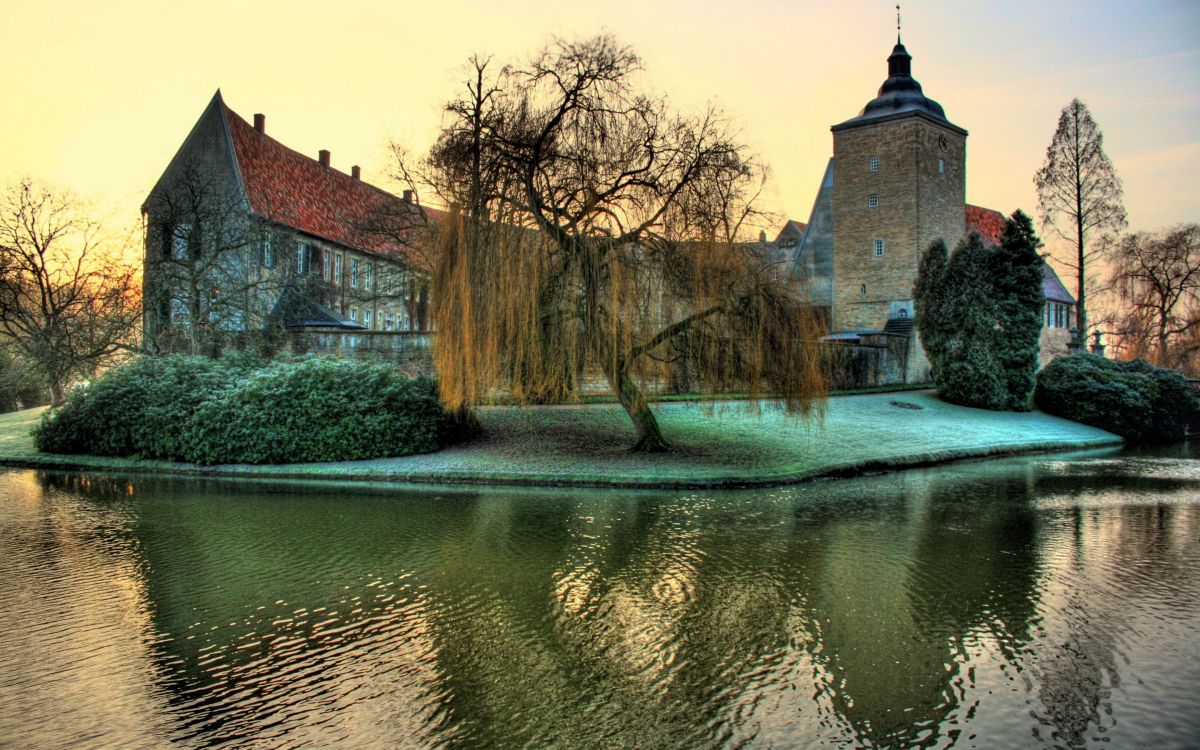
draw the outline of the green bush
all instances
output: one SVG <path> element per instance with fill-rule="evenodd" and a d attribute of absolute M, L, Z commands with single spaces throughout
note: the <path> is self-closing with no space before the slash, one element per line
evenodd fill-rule
<path fill-rule="evenodd" d="M 187 446 L 182 458 L 198 463 L 278 463 L 353 460 L 436 451 L 454 437 L 454 429 L 439 402 L 435 383 L 429 378 L 408 379 L 392 366 L 326 358 L 309 358 L 260 370 L 218 398 L 202 404 L 185 428 Z"/>
<path fill-rule="evenodd" d="M 435 383 L 428 378 L 408 379 L 392 366 L 316 357 L 270 365 L 251 357 L 233 355 L 220 359 L 171 355 L 139 358 L 74 391 L 62 408 L 49 412 L 35 433 L 37 449 L 48 452 L 186 460 L 201 463 L 282 463 L 348 460 L 435 451 L 470 429 L 447 416 L 440 407 Z"/>
<path fill-rule="evenodd" d="M 915 324 L 941 397 L 952 403 L 994 410 L 1028 411 L 1037 365 L 1043 302 L 1042 281 L 1043 261 L 1037 250 L 1041 243 L 1034 234 L 1030 218 L 1018 209 L 1007 221 L 998 246 L 991 246 L 973 232 L 962 240 L 950 254 L 941 239 L 931 244 L 922 257 L 914 288 Z"/>
<path fill-rule="evenodd" d="M 228 387 L 239 377 L 259 363 L 245 359 L 214 360 L 203 357 L 171 355 L 139 357 L 122 366 L 111 369 L 92 382 L 72 391 L 65 406 L 47 413 L 35 434 L 35 444 L 43 452 L 116 456 L 139 455 L 146 458 L 175 458 L 183 453 L 182 428 L 202 402 Z"/>
<path fill-rule="evenodd" d="M 1187 418 L 1198 405 L 1187 383 L 1178 373 L 1149 365 L 1143 361 L 1119 362 L 1088 354 L 1080 354 L 1056 359 L 1039 373 L 1034 402 L 1045 412 L 1108 430 L 1133 443 L 1169 442 L 1184 439 Z"/>

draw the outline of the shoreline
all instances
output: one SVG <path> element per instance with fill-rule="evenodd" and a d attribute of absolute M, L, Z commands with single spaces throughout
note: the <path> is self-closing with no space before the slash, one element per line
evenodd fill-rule
<path fill-rule="evenodd" d="M 829 398 L 823 421 L 805 421 L 784 413 L 771 402 L 662 403 L 653 406 L 673 450 L 663 454 L 632 454 L 633 427 L 619 407 L 608 405 L 576 405 L 545 407 L 485 407 L 480 414 L 484 436 L 429 454 L 345 462 L 272 465 L 201 465 L 131 458 L 36 453 L 26 431 L 36 423 L 42 410 L 0 415 L 0 466 L 57 471 L 93 472 L 270 481 L 395 483 L 420 487 L 432 485 L 646 489 L 729 489 L 782 486 L 820 480 L 855 477 L 962 461 L 1122 446 L 1124 440 L 1104 431 L 1037 412 L 991 412 L 946 404 L 930 392 L 910 391 Z"/>

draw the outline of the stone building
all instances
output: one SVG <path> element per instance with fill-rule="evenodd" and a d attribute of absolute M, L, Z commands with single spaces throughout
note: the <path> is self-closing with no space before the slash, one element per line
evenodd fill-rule
<path fill-rule="evenodd" d="M 296 152 L 267 135 L 264 115 L 255 114 L 253 126 L 231 110 L 218 90 L 141 207 L 147 236 L 144 254 L 144 329 L 149 347 L 168 350 L 220 346 L 245 335 L 273 328 L 327 343 L 335 333 L 423 332 L 430 326 L 427 274 L 422 252 L 434 212 L 414 205 L 409 193 L 400 198 L 363 181 L 358 165 L 347 174 L 332 167 L 330 151 L 320 150 L 317 160 Z"/>
<path fill-rule="evenodd" d="M 889 74 L 876 95 L 855 117 L 832 126 L 833 154 L 826 167 L 810 217 L 792 256 L 790 275 L 809 303 L 824 309 L 830 322 L 830 340 L 844 345 L 886 348 L 893 362 L 881 369 L 885 380 L 928 381 L 928 364 L 913 328 L 913 288 L 923 250 L 940 238 L 951 248 L 971 230 L 996 243 L 1006 221 L 1001 213 L 966 203 L 966 130 L 947 119 L 942 105 L 926 96 L 912 73 L 912 59 L 899 38 L 887 61 Z M 1048 325 L 1057 329 L 1043 336 L 1043 362 L 1067 349 L 1054 333 L 1070 326 L 1062 311 L 1075 303 L 1048 265 L 1046 281 Z"/>

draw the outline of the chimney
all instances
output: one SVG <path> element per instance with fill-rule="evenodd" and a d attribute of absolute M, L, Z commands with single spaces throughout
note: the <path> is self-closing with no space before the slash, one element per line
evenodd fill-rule
<path fill-rule="evenodd" d="M 330 168 L 330 151 L 325 149 L 319 150 L 319 161 L 322 166 L 326 168 Z"/>
<path fill-rule="evenodd" d="M 403 201 L 406 203 L 412 203 L 413 192 L 410 188 L 403 191 Z"/>
<path fill-rule="evenodd" d="M 265 134 L 265 115 L 261 113 L 256 113 L 254 116 L 254 129 L 261 134 Z"/>
<path fill-rule="evenodd" d="M 759 242 L 766 245 L 767 239 L 767 235 L 765 230 L 760 230 Z"/>
<path fill-rule="evenodd" d="M 353 165 L 351 175 L 353 180 L 361 180 L 361 168 L 357 165 Z"/>

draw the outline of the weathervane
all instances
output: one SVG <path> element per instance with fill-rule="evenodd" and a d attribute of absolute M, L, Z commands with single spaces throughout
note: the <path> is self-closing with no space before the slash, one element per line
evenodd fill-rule
<path fill-rule="evenodd" d="M 896 5 L 897 15 L 897 43 L 900 44 L 901 42 L 901 26 L 900 5 L 898 4 Z"/>

